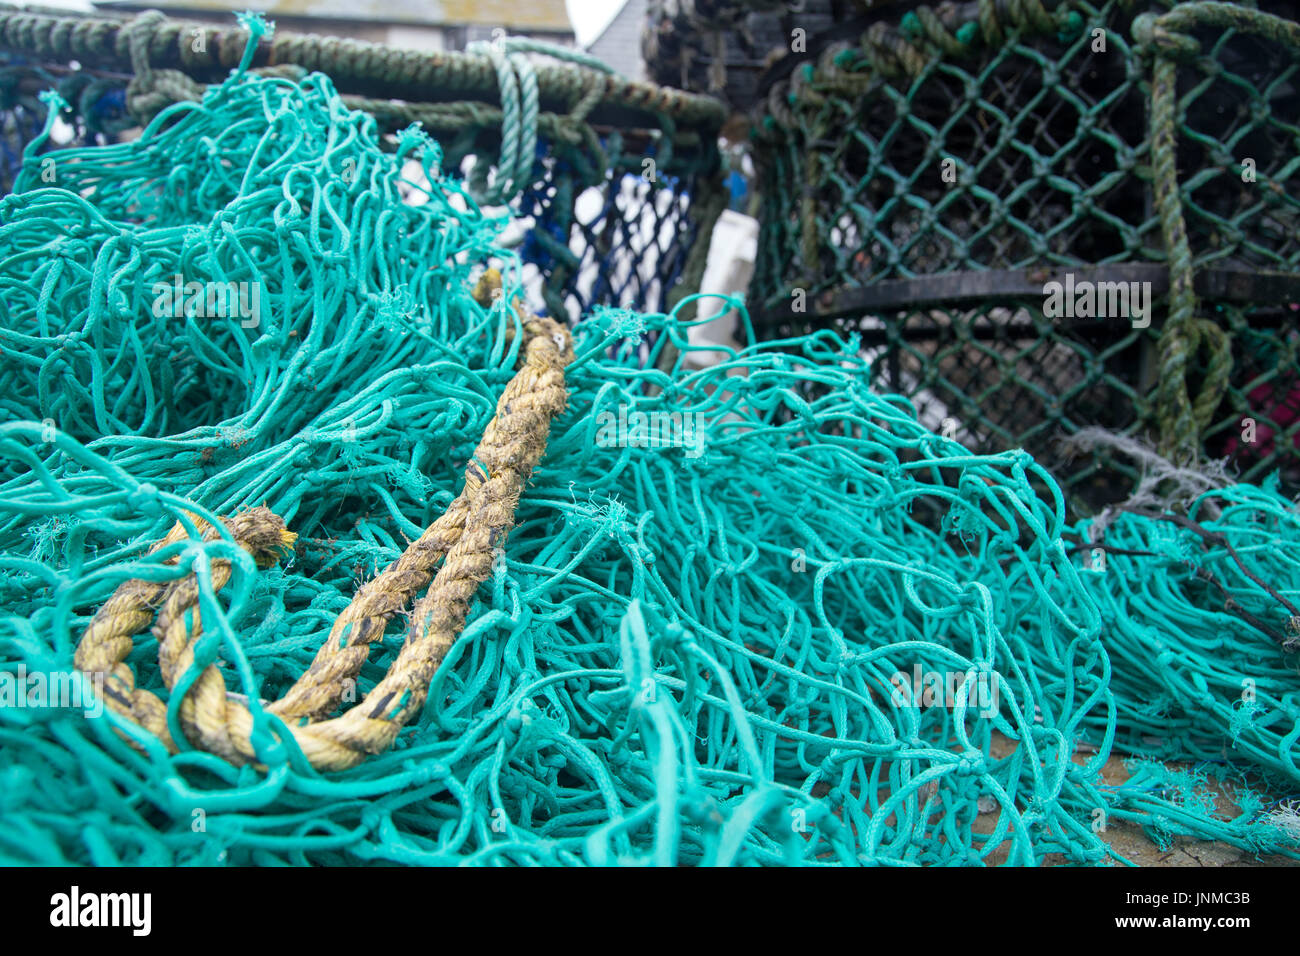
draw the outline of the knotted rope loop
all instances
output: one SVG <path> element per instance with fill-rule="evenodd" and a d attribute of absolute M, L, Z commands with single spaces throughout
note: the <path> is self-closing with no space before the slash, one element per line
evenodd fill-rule
<path fill-rule="evenodd" d="M 1132 36 L 1141 49 L 1147 53 L 1178 60 L 1186 60 L 1191 59 L 1200 54 L 1200 44 L 1192 37 L 1173 28 L 1163 17 L 1148 13 L 1144 13 L 1135 18 L 1132 25 Z"/>
<path fill-rule="evenodd" d="M 175 751 L 176 747 L 167 725 L 166 706 L 154 693 L 135 687 L 134 674 L 125 661 L 133 647 L 133 636 L 150 625 L 158 608 L 168 596 L 176 582 L 133 579 L 123 583 L 99 610 L 82 636 L 74 656 L 75 666 L 86 673 L 104 675 L 104 695 L 109 709 L 136 722 L 162 740 L 169 750 Z M 255 508 L 239 514 L 224 522 L 230 535 L 253 556 L 259 566 L 268 567 L 275 562 L 279 550 L 292 544 L 296 536 L 285 531 L 282 521 L 265 508 Z M 184 525 L 179 522 L 148 550 L 152 554 L 188 539 L 188 533 Z M 204 541 L 216 541 L 221 533 L 195 514 L 187 514 Z M 217 562 L 225 568 L 219 573 L 228 576 L 230 562 Z M 171 558 L 166 563 L 175 564 L 177 559 Z"/>
<path fill-rule="evenodd" d="M 201 101 L 203 87 L 181 71 L 169 69 L 155 69 L 150 65 L 149 46 L 159 35 L 159 29 L 170 22 L 158 10 L 147 10 L 132 19 L 123 29 L 126 35 L 131 64 L 134 75 L 127 85 L 125 95 L 128 111 L 142 125 L 146 124 L 163 109 L 179 101 Z"/>
<path fill-rule="evenodd" d="M 1173 460 L 1188 460 L 1199 455 L 1202 434 L 1209 426 L 1228 385 L 1232 369 L 1231 338 L 1212 320 L 1196 317 L 1193 259 L 1186 233 L 1176 164 L 1177 92 L 1177 60 L 1199 52 L 1199 44 L 1186 33 L 1200 25 L 1248 31 L 1300 51 L 1300 25 L 1254 10 L 1217 2 L 1194 2 L 1181 5 L 1161 16 L 1146 14 L 1134 19 L 1133 32 L 1135 40 L 1157 53 L 1152 76 L 1150 120 L 1155 197 L 1171 274 L 1169 315 L 1159 343 L 1160 375 L 1156 408 L 1162 454 Z M 1193 400 L 1187 389 L 1187 370 L 1200 347 L 1211 351 L 1206 376 L 1199 394 Z"/>
<path fill-rule="evenodd" d="M 206 87 L 181 70 L 152 68 L 149 57 L 150 47 L 177 41 L 183 63 L 193 63 L 194 59 L 182 34 L 182 27 L 156 10 L 147 10 L 133 18 L 123 29 L 134 75 L 126 87 L 125 96 L 128 112 L 143 126 L 164 109 L 179 102 L 201 102 Z M 243 30 L 220 34 L 223 62 L 233 59 L 238 62 L 237 71 L 301 81 L 307 71 L 298 64 L 275 64 L 255 69 L 250 69 L 257 40 L 273 31 L 274 25 L 255 15 L 240 15 Z"/>
<path fill-rule="evenodd" d="M 432 676 L 464 626 L 474 591 L 490 575 L 494 555 L 511 528 L 522 489 L 544 452 L 551 422 L 567 405 L 564 369 L 575 357 L 566 328 L 547 318 L 529 317 L 522 323 L 525 337 L 520 368 L 505 389 L 465 472 L 464 488 L 439 519 L 377 578 L 361 588 L 336 621 L 313 663 L 282 699 L 268 706 L 265 712 L 286 721 L 308 721 L 288 728 L 310 763 L 319 770 L 343 770 L 390 746 L 403 725 L 422 709 Z M 185 740 L 236 764 L 255 763 L 260 759 L 252 740 L 256 724 L 266 724 L 265 715 L 255 716 L 241 696 L 228 693 L 220 670 L 211 663 L 186 684 L 202 629 L 197 575 L 170 582 L 127 581 L 118 588 L 84 632 L 76 652 L 76 667 L 90 674 L 104 674 L 108 706 L 154 733 L 172 751 L 178 749 L 163 702 L 153 694 L 134 688 L 134 675 L 125 663 L 134 635 L 147 627 L 160 605 L 155 627 L 162 677 L 169 690 L 183 693 L 177 714 Z M 357 705 L 338 718 L 318 720 L 336 708 L 367 657 L 369 645 L 381 638 L 386 625 L 432 579 L 428 592 L 415 604 L 406 642 L 384 679 Z M 267 508 L 254 508 L 226 521 L 231 536 L 265 568 L 296 538 Z M 210 565 L 211 586 L 218 590 L 231 579 L 231 561 L 215 560 Z M 178 523 L 150 552 L 184 540 L 188 533 Z M 205 540 L 215 539 L 219 532 L 199 521 Z M 491 276 L 476 292 L 491 297 Z"/>
<path fill-rule="evenodd" d="M 528 187 L 536 153 L 539 116 L 539 89 L 536 69 L 526 53 L 539 53 L 609 75 L 613 70 L 596 58 L 556 45 L 520 38 L 500 37 L 492 41 L 477 41 L 468 45 L 465 52 L 486 55 L 491 61 L 497 78 L 502 107 L 502 142 L 495 176 L 489 185 L 486 162 L 476 164 L 470 180 L 471 191 L 478 202 L 491 205 L 509 204 Z M 586 126 L 585 118 L 606 93 L 608 82 L 605 78 L 593 85 L 589 76 L 575 73 L 573 77 L 574 104 L 570 123 Z M 569 137 L 576 139 L 594 138 L 586 135 L 569 130 Z"/>

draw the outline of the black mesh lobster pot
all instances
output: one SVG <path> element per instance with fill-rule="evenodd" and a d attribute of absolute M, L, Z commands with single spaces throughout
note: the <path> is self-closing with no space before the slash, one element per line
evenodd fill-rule
<path fill-rule="evenodd" d="M 756 83 L 754 149 L 760 176 L 760 243 L 750 299 L 762 335 L 771 338 L 832 326 L 859 334 L 862 348 L 875 356 L 876 387 L 909 396 L 925 423 L 985 452 L 1023 446 L 1052 468 L 1076 505 L 1086 511 L 1127 496 L 1139 468 L 1110 444 L 1082 455 L 1065 440 L 1087 426 L 1152 440 L 1169 459 L 1229 458 L 1229 471 L 1256 482 L 1276 471 L 1291 490 L 1300 487 L 1300 41 L 1296 3 L 1108 3 L 982 2 L 938 7 L 887 6 L 865 16 L 849 7 L 779 16 L 789 52 Z M 808 22 L 826 24 L 819 34 L 799 28 Z"/>

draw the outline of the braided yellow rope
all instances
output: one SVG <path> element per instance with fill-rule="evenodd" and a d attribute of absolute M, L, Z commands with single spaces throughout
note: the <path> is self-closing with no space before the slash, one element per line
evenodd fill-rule
<path fill-rule="evenodd" d="M 88 674 L 104 674 L 104 692 L 108 708 L 133 720 L 159 737 L 169 749 L 176 749 L 166 725 L 166 706 L 155 694 L 134 687 L 134 674 L 124 662 L 133 647 L 133 637 L 152 622 L 157 609 L 176 584 L 172 581 L 158 582 L 135 579 L 123 583 L 99 611 L 85 631 L 74 655 L 75 666 Z M 253 555 L 259 566 L 271 566 L 280 548 L 291 545 L 296 536 L 284 531 L 283 523 L 266 509 L 258 508 L 242 513 L 225 522 L 232 536 Z M 179 521 L 165 537 L 151 546 L 150 554 L 187 539 L 189 533 Z M 218 539 L 218 532 L 195 514 L 186 513 L 205 541 Z M 268 535 L 268 515 L 271 522 L 280 522 Z"/>
<path fill-rule="evenodd" d="M 514 514 L 525 483 L 544 452 L 552 419 L 566 407 L 565 368 L 574 358 L 568 331 L 553 320 L 531 317 L 524 322 L 523 363 L 503 393 L 466 472 L 464 489 L 443 514 L 382 574 L 361 588 L 334 624 L 311 666 L 284 696 L 266 709 L 282 719 L 307 721 L 289 729 L 311 764 L 319 770 L 343 770 L 390 746 L 403 725 L 423 708 L 432 676 L 464 626 L 473 592 L 490 573 L 495 549 L 514 525 Z M 160 604 L 155 630 L 163 681 L 171 691 L 193 663 L 195 643 L 202 631 L 196 576 L 167 583 L 132 580 L 121 585 L 86 629 L 76 650 L 76 665 L 85 672 L 104 675 L 108 706 L 154 733 L 173 752 L 177 748 L 166 727 L 166 707 L 154 694 L 134 688 L 134 676 L 125 662 L 136 634 L 149 624 Z M 180 722 L 188 742 L 237 764 L 256 762 L 252 714 L 243 702 L 227 692 L 221 670 L 209 664 L 187 690 L 179 708 Z M 414 608 L 406 642 L 384 679 L 359 703 L 337 719 L 317 720 L 334 710 L 367 657 L 369 645 L 382 637 L 386 625 L 432 578 L 432 586 Z M 253 508 L 224 521 L 231 535 L 264 567 L 296 537 L 267 508 Z M 219 589 L 230 579 L 231 562 L 219 559 L 211 564 L 212 587 Z M 476 297 L 490 298 L 500 279 L 492 273 L 475 291 Z M 152 551 L 185 539 L 187 534 L 179 524 Z M 197 522 L 206 539 L 216 538 L 217 530 Z"/>

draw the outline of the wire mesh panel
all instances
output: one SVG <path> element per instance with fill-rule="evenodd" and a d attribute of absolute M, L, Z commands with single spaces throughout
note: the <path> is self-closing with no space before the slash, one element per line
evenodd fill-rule
<path fill-rule="evenodd" d="M 575 319 L 597 304 L 660 311 L 682 295 L 698 288 L 708 248 L 708 234 L 725 201 L 717 137 L 694 130 L 652 130 L 585 127 L 553 117 L 540 124 L 535 163 L 515 205 L 516 216 L 509 232 L 526 264 L 524 282 L 532 297 L 553 312 Z M 468 114 L 438 106 L 394 108 L 391 104 L 367 101 L 364 107 L 392 129 L 416 117 L 444 145 L 445 165 L 475 182 L 482 165 L 495 168 L 503 147 L 498 112 Z"/>
<path fill-rule="evenodd" d="M 512 204 L 527 288 L 536 306 L 574 319 L 596 304 L 658 311 L 698 286 L 707 253 L 707 235 L 725 199 L 716 134 L 726 114 L 717 101 L 607 75 L 586 64 L 522 63 L 519 57 L 538 45 L 522 40 L 520 52 L 505 44 L 500 60 L 539 94 L 532 103 L 513 103 L 498 86 L 496 52 L 419 54 L 350 41 L 288 34 L 262 43 L 257 56 L 262 70 L 318 69 L 334 78 L 348 105 L 372 114 L 385 132 L 396 132 L 417 121 L 443 145 L 445 168 L 484 192 L 483 206 Z M 36 156 L 64 146 L 127 138 L 169 101 L 202 96 L 201 82 L 217 82 L 240 55 L 243 31 L 168 20 L 155 13 L 128 20 L 22 12 L 0 4 L 0 194 L 11 187 L 26 148 L 46 125 L 46 91 L 54 90 L 70 105 L 49 140 L 35 148 Z M 503 181 L 503 160 L 512 148 L 532 153 L 507 196 L 483 187 Z"/>
<path fill-rule="evenodd" d="M 831 323 L 859 332 L 876 357 L 876 383 L 911 396 L 923 416 L 986 451 L 1021 446 L 1053 466 L 1081 505 L 1121 499 L 1136 473 L 1105 454 L 1070 462 L 1059 441 L 1088 425 L 1164 440 L 1162 393 L 1169 388 L 1170 276 L 1188 275 L 1195 290 L 1195 315 L 1217 327 L 1181 349 L 1188 402 L 1197 406 L 1199 447 L 1210 456 L 1230 456 L 1243 478 L 1256 481 L 1277 469 L 1290 484 L 1300 483 L 1300 332 L 1300 67 L 1293 39 L 1295 3 L 1261 3 L 1253 22 L 1227 25 L 1197 18 L 1205 4 L 1185 4 L 1178 29 L 1152 31 L 1140 14 L 1173 14 L 1170 4 L 1030 4 L 1014 15 L 988 4 L 882 13 L 861 36 L 848 37 L 781 71 L 788 79 L 770 85 L 756 124 L 755 146 L 763 183 L 762 229 L 752 295 L 764 311 L 759 325 L 770 337 Z M 1153 145 L 1153 60 L 1173 63 L 1176 82 L 1169 146 Z M 1161 168 L 1176 170 L 1175 217 L 1166 217 L 1157 196 Z M 1184 223 L 1188 261 L 1168 255 L 1167 230 L 1176 217 Z"/>
<path fill-rule="evenodd" d="M 596 304 L 664 310 L 679 279 L 683 280 L 677 292 L 697 289 L 702 272 L 685 275 L 692 270 L 691 250 L 708 252 L 708 233 L 720 210 L 721 187 L 705 173 L 687 168 L 677 175 L 656 173 L 654 182 L 645 176 L 644 152 L 613 157 L 600 182 L 585 189 L 570 203 L 564 194 L 574 189 L 567 181 L 555 187 L 553 170 L 542 183 L 527 190 L 522 208 L 535 226 L 526 234 L 520 251 L 525 261 L 534 266 L 534 285 L 543 291 L 548 281 L 564 287 L 567 314 L 577 316 Z"/>

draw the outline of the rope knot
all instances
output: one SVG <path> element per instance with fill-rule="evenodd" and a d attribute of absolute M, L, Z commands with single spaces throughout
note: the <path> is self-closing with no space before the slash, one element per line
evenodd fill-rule
<path fill-rule="evenodd" d="M 981 751 L 967 751 L 958 761 L 956 765 L 956 773 L 962 777 L 977 776 L 987 773 L 987 763 Z"/>
<path fill-rule="evenodd" d="M 1191 36 L 1175 31 L 1166 24 L 1163 17 L 1152 13 L 1143 13 L 1134 19 L 1132 27 L 1132 36 L 1139 46 L 1163 56 L 1175 59 L 1192 59 L 1200 53 L 1200 43 Z"/>
<path fill-rule="evenodd" d="M 145 513 L 156 514 L 162 510 L 161 496 L 158 488 L 150 483 L 143 483 L 128 495 L 127 504 L 134 510 Z"/>
<path fill-rule="evenodd" d="M 141 125 L 147 125 L 160 111 L 177 102 L 202 100 L 203 87 L 181 71 L 168 69 L 154 70 L 149 62 L 150 45 L 160 37 L 162 26 L 168 25 L 166 17 L 158 10 L 147 10 L 135 17 L 123 28 L 134 75 L 126 87 L 125 98 L 128 111 Z"/>

